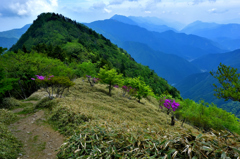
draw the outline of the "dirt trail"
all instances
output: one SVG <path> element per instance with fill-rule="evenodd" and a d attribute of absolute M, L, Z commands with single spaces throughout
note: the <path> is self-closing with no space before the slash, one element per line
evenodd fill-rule
<path fill-rule="evenodd" d="M 9 128 L 12 132 L 18 139 L 22 141 L 23 145 L 23 153 L 19 155 L 19 159 L 55 159 L 56 157 L 57 151 L 56 151 L 61 145 L 64 141 L 64 137 L 57 132 L 52 129 L 45 121 L 44 111 L 40 109 L 40 111 L 33 113 L 35 114 L 31 114 L 23 115 L 25 116 L 19 115 L 23 118 L 18 121 L 15 123 L 10 125 Z M 16 113 L 22 110 L 23 109 L 19 108 L 12 111 Z"/>

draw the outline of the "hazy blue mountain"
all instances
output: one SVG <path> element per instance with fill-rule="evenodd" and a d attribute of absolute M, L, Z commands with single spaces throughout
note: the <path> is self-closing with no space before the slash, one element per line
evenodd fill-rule
<path fill-rule="evenodd" d="M 214 42 L 205 38 L 200 37 L 193 35 L 187 35 L 183 33 L 176 33 L 172 31 L 169 31 L 161 33 L 149 31 L 145 29 L 138 26 L 126 24 L 115 20 L 109 19 L 111 20 L 96 21 L 91 23 L 85 24 L 89 27 L 102 34 L 116 44 L 120 42 L 130 41 L 142 43 L 147 45 L 151 48 L 157 51 L 160 51 L 165 53 L 174 54 L 189 60 L 194 59 L 203 55 L 211 53 L 221 53 L 226 51 L 221 49 L 220 49 L 217 43 Z"/>
<path fill-rule="evenodd" d="M 134 21 L 134 17 L 133 20 L 130 18 L 125 16 L 119 15 L 114 15 L 114 16 L 109 19 L 117 20 L 117 21 L 132 25 L 137 25 L 150 31 L 162 32 L 170 30 L 177 32 L 177 30 L 175 29 L 162 24 L 160 24 L 162 25 L 153 23 L 150 21 Z"/>
<path fill-rule="evenodd" d="M 196 30 L 193 32 L 191 33 L 193 34 L 204 37 L 211 39 L 221 38 L 224 37 L 232 39 L 239 39 L 240 37 L 240 24 L 222 24 L 215 27 L 202 29 Z"/>
<path fill-rule="evenodd" d="M 125 49 L 136 61 L 136 62 L 149 66 L 149 68 L 154 70 L 157 74 L 165 79 L 170 83 L 174 83 L 178 82 L 187 76 L 191 74 L 192 74 L 200 72 L 200 70 L 192 64 L 186 60 L 178 56 L 171 54 L 167 54 L 157 51 L 155 51 L 149 47 L 145 44 L 140 43 L 136 42 L 125 42 L 119 45 L 119 46 Z"/>
<path fill-rule="evenodd" d="M 8 48 L 8 49 L 12 47 L 12 45 L 16 43 L 18 40 L 17 38 L 12 38 L 0 37 L 0 47 L 7 48 Z"/>
<path fill-rule="evenodd" d="M 0 37 L 13 38 L 17 38 L 18 40 L 21 36 L 23 34 L 27 31 L 31 24 L 28 24 L 23 27 L 19 29 L 14 29 L 7 31 L 0 32 Z"/>
<path fill-rule="evenodd" d="M 5 48 L 9 48 L 8 49 L 12 47 L 12 45 L 16 43 L 21 36 L 21 35 L 25 33 L 30 26 L 32 24 L 28 24 L 23 27 L 19 29 L 14 29 L 6 31 L 0 32 L 0 46 Z"/>
<path fill-rule="evenodd" d="M 208 72 L 204 72 L 206 73 L 200 73 L 191 75 L 187 77 L 175 85 L 174 86 L 180 91 L 181 95 L 184 99 L 188 98 L 193 100 L 197 102 L 198 101 L 203 99 L 204 100 L 209 103 L 214 103 L 220 108 L 222 108 L 237 115 L 239 118 L 240 116 L 240 102 L 234 102 L 230 100 L 229 101 L 225 101 L 222 99 L 218 99 L 218 98 L 214 96 L 214 88 L 213 83 L 218 84 L 218 80 L 211 76 L 212 75 Z"/>
<path fill-rule="evenodd" d="M 179 22 L 175 21 L 163 20 L 156 17 L 140 17 L 130 16 L 128 17 L 134 21 L 139 24 L 144 23 L 152 24 L 157 25 L 165 25 L 171 28 L 173 28 L 177 30 L 178 30 L 182 29 L 185 25 Z"/>
<path fill-rule="evenodd" d="M 212 70 L 217 70 L 218 65 L 219 67 L 220 62 L 226 65 L 234 67 L 240 69 L 240 49 L 237 50 L 225 53 L 219 54 L 211 54 L 205 55 L 197 59 L 192 61 L 193 64 L 197 67 L 202 70 L 208 71 L 208 72 Z"/>
<path fill-rule="evenodd" d="M 139 25 L 131 19 L 125 16 L 121 15 L 114 15 L 114 16 L 109 19 L 117 20 L 117 21 L 132 25 Z"/>
<path fill-rule="evenodd" d="M 150 31 L 162 32 L 170 30 L 177 32 L 177 30 L 175 29 L 162 24 L 162 25 L 152 23 L 149 21 L 138 21 L 140 20 L 134 21 L 134 17 L 133 20 L 130 18 L 125 16 L 119 15 L 114 15 L 114 16 L 109 19 L 111 19 L 116 20 L 120 22 L 132 25 L 137 25 Z"/>
<path fill-rule="evenodd" d="M 213 39 L 213 40 L 220 44 L 222 47 L 228 50 L 232 50 L 231 51 L 233 50 L 240 49 L 240 38 L 236 39 L 227 38 L 225 37 L 221 37 L 223 38 L 219 38 Z"/>
<path fill-rule="evenodd" d="M 189 34 L 194 34 L 194 33 L 199 31 L 200 30 L 215 28 L 219 26 L 221 24 L 214 23 L 210 23 L 198 21 L 194 21 L 196 22 L 191 23 L 182 29 L 181 32 L 183 32 Z"/>
<path fill-rule="evenodd" d="M 240 47 L 240 42 L 239 44 L 240 38 L 240 24 L 225 24 L 207 23 L 199 21 L 197 21 L 195 22 L 190 24 L 180 31 L 188 34 L 192 34 L 207 38 L 217 42 L 224 48 L 233 51 L 231 50 L 239 49 Z"/>

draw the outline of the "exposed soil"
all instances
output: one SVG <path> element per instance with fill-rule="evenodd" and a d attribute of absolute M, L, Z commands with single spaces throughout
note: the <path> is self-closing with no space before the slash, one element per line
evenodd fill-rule
<path fill-rule="evenodd" d="M 21 155 L 20 153 L 18 159 L 55 159 L 56 157 L 57 152 L 56 150 L 62 145 L 64 141 L 64 137 L 59 133 L 53 130 L 45 121 L 45 113 L 43 110 L 39 110 L 33 114 L 19 115 L 19 117 L 23 117 L 22 118 L 13 124 L 10 125 L 9 128 L 12 132 L 23 144 L 23 151 Z M 19 112 L 23 110 L 22 108 L 19 108 L 12 111 L 15 113 Z M 32 103 L 35 104 L 34 100 Z"/>

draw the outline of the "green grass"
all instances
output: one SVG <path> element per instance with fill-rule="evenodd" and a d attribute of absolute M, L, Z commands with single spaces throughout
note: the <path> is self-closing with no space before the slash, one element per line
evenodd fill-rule
<path fill-rule="evenodd" d="M 6 159 L 17 158 L 17 157 L 21 150 L 22 145 L 20 141 L 16 139 L 16 137 L 12 135 L 12 134 L 8 129 L 7 125 L 15 121 L 16 121 L 17 118 L 15 114 L 14 114 L 8 110 L 4 109 L 0 109 L 0 145 L 0 158 L 2 159 Z"/>

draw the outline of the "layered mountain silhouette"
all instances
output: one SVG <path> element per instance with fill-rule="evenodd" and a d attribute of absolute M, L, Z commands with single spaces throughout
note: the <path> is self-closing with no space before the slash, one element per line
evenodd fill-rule
<path fill-rule="evenodd" d="M 16 43 L 21 36 L 21 35 L 25 33 L 30 26 L 32 24 L 28 24 L 23 27 L 19 29 L 14 29 L 6 31 L 0 32 L 0 46 L 6 48 L 8 48 L 8 50 L 11 46 L 12 48 L 12 45 Z"/>
<path fill-rule="evenodd" d="M 186 60 L 178 56 L 171 54 L 166 54 L 159 51 L 155 51 L 145 44 L 140 43 L 136 42 L 125 42 L 120 45 L 119 46 L 123 48 L 129 53 L 130 53 L 133 58 L 138 62 L 144 65 L 150 66 L 148 67 L 152 69 L 158 74 L 158 75 L 164 78 L 170 83 L 174 84 L 174 83 L 178 82 L 187 76 L 195 73 L 199 73 L 200 71 L 199 69 L 192 64 Z"/>
<path fill-rule="evenodd" d="M 136 25 L 140 27 L 144 28 L 150 31 L 162 32 L 170 30 L 177 32 L 177 30 L 166 25 L 165 24 L 166 22 L 155 19 L 155 22 L 152 18 L 134 17 L 128 17 L 120 15 L 115 15 L 109 19 L 117 20 L 117 21 L 125 23 L 125 24 Z"/>
<path fill-rule="evenodd" d="M 213 70 L 217 70 L 218 67 L 220 63 L 222 63 L 228 66 L 229 66 L 240 69 L 240 49 L 229 52 L 220 54 L 211 54 L 205 55 L 193 61 L 192 60 L 192 65 L 193 64 L 197 67 L 203 71 L 208 71 L 208 72 Z"/>
<path fill-rule="evenodd" d="M 102 34 L 108 38 L 113 42 L 118 45 L 122 42 L 129 41 L 137 42 L 142 43 L 147 45 L 154 50 L 159 51 L 170 54 L 174 54 L 189 60 L 195 59 L 203 55 L 211 53 L 222 53 L 227 50 L 220 49 L 220 46 L 216 43 L 212 41 L 205 38 L 200 37 L 193 35 L 187 35 L 183 33 L 176 33 L 173 31 L 168 31 L 160 33 L 156 32 L 148 31 L 147 29 L 139 27 L 140 26 L 131 25 L 114 20 L 110 19 L 111 20 L 96 21 L 91 23 L 85 24 L 89 27 Z"/>
<path fill-rule="evenodd" d="M 190 24 L 180 31 L 188 34 L 192 34 L 207 38 L 217 42 L 222 45 L 225 49 L 232 50 L 239 49 L 240 47 L 240 24 L 233 24 L 235 23 L 229 24 L 225 24 L 209 23 L 198 21 L 197 21 Z"/>

